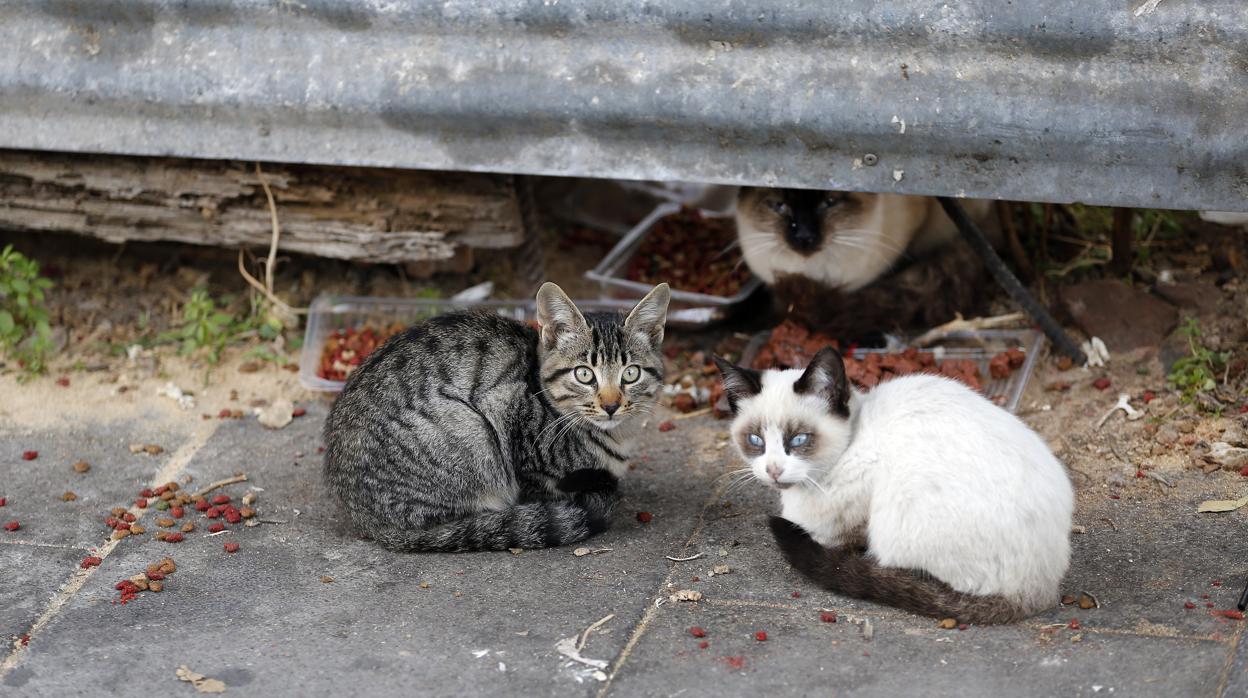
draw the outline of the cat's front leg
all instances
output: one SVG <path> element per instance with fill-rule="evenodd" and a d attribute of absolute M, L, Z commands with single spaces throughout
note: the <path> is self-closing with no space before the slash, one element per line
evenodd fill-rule
<path fill-rule="evenodd" d="M 865 515 L 859 516 L 856 507 L 848 506 L 848 502 L 829 497 L 820 492 L 801 487 L 791 487 L 781 493 L 782 516 L 805 529 L 815 541 L 827 547 L 842 546 L 866 548 L 865 523 Z"/>

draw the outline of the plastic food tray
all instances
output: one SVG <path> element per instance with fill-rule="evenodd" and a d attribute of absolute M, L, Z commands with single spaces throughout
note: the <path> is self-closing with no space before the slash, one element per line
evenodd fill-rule
<path fill-rule="evenodd" d="M 620 298 L 639 299 L 651 289 L 650 285 L 628 279 L 625 274 L 628 262 L 633 258 L 641 244 L 660 219 L 680 211 L 682 207 L 677 203 L 666 203 L 660 205 L 627 234 L 603 259 L 594 269 L 585 273 L 587 278 L 600 284 L 603 298 L 611 299 Z M 672 289 L 672 308 L 690 308 L 705 307 L 721 309 L 743 301 L 761 285 L 762 281 L 752 275 L 734 296 L 719 296 Z M 702 212 L 706 217 L 715 217 L 710 212 Z"/>
<path fill-rule="evenodd" d="M 935 346 L 922 347 L 921 351 L 934 353 L 938 361 L 963 359 L 975 361 L 979 367 L 985 396 L 1012 413 L 1016 412 L 1046 340 L 1042 332 L 1029 330 L 988 330 L 951 333 Z M 990 358 L 1002 351 L 1016 347 L 1022 349 L 1026 356 L 1023 365 L 1004 379 L 992 379 L 988 366 Z M 754 336 L 743 352 L 742 364 L 749 366 L 770 336 L 769 329 Z M 903 343 L 881 348 L 856 348 L 853 357 L 872 353 L 883 354 L 904 351 L 910 345 Z"/>
<path fill-rule="evenodd" d="M 299 379 L 302 385 L 311 390 L 340 392 L 345 382 L 325 379 L 317 375 L 324 346 L 330 335 L 337 330 L 367 325 L 387 326 L 397 322 L 408 325 L 445 312 L 474 308 L 489 308 L 501 315 L 520 321 L 535 319 L 535 301 L 513 301 L 501 300 L 462 302 L 444 300 L 322 295 L 315 299 L 310 309 L 300 359 Z M 577 300 L 575 305 L 583 311 L 628 311 L 636 304 L 633 300 Z M 704 324 L 703 313 L 692 311 L 669 311 L 668 326 Z"/>

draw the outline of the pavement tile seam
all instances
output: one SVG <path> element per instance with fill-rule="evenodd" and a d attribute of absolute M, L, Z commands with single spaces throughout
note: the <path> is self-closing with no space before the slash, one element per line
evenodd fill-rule
<path fill-rule="evenodd" d="M 58 615 L 100 567 L 91 567 L 74 570 L 53 598 L 35 620 L 24 635 L 24 641 L 15 641 L 12 649 L 0 664 L 0 681 L 17 666 L 26 652 L 29 642 Z M 216 431 L 217 424 L 209 421 L 192 432 L 188 440 L 179 447 L 151 481 L 151 486 L 157 486 L 177 479 L 193 458 Z M 109 539 L 95 549 L 95 556 L 104 561 L 122 541 Z M 132 504 L 128 510 L 134 514 L 137 522 L 149 510 Z M 36 546 L 75 549 L 79 546 L 65 546 L 50 544 L 25 543 Z"/>
<path fill-rule="evenodd" d="M 88 546 L 38 542 L 39 541 L 0 541 L 0 545 L 24 546 L 44 548 L 48 548 L 89 552 L 95 549 Z"/>
<path fill-rule="evenodd" d="M 1232 678 L 1232 669 L 1238 654 L 1239 648 L 1242 643 L 1245 632 L 1242 622 L 1233 641 L 1229 643 L 1229 648 L 1226 660 L 1222 669 L 1216 692 L 1216 697 L 1221 698 L 1224 694 Z"/>
<path fill-rule="evenodd" d="M 628 640 L 614 660 L 608 678 L 595 697 L 604 698 L 609 691 L 616 677 L 623 668 L 630 654 L 644 636 L 650 623 L 656 617 L 660 607 L 658 600 L 662 598 L 677 572 L 681 570 L 681 562 L 673 562 L 648 603 L 645 612 L 630 633 Z M 699 537 L 707 523 L 707 514 L 723 495 L 724 486 L 713 489 L 700 509 L 697 522 L 679 551 L 679 556 L 686 556 L 695 542 Z"/>

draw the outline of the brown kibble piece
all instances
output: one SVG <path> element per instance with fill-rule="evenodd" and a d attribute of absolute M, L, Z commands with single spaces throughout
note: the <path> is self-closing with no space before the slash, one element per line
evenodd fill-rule
<path fill-rule="evenodd" d="M 110 512 L 113 516 L 119 518 L 124 516 L 128 511 L 123 507 L 115 507 L 110 510 Z"/>
<path fill-rule="evenodd" d="M 159 581 L 149 581 L 148 586 L 149 590 L 155 593 L 160 593 L 163 589 L 163 582 Z"/>
<path fill-rule="evenodd" d="M 183 524 L 180 530 L 184 533 L 188 533 L 193 532 L 195 528 L 195 523 L 188 521 Z"/>
<path fill-rule="evenodd" d="M 148 589 L 149 581 L 145 574 L 139 574 L 130 578 L 129 581 L 142 591 Z"/>
<path fill-rule="evenodd" d="M 687 393 L 680 393 L 673 397 L 671 404 L 672 408 L 682 413 L 688 413 L 693 411 L 697 406 L 696 401 L 693 396 Z"/>
<path fill-rule="evenodd" d="M 145 571 L 149 576 L 160 572 L 160 568 L 159 563 L 152 563 L 147 566 Z"/>
<path fill-rule="evenodd" d="M 1084 609 L 1091 609 L 1096 607 L 1096 602 L 1091 597 L 1086 594 L 1081 594 L 1078 601 L 1079 608 Z"/>
<path fill-rule="evenodd" d="M 154 538 L 159 541 L 164 541 L 168 534 L 167 532 L 163 531 L 158 531 L 154 533 Z"/>
<path fill-rule="evenodd" d="M 163 528 L 167 528 L 172 527 L 175 523 L 173 519 L 167 518 L 161 518 L 156 521 L 157 525 Z"/>
<path fill-rule="evenodd" d="M 177 567 L 174 561 L 170 558 L 167 557 L 162 559 L 160 566 L 161 571 L 166 574 L 170 574 L 176 571 Z"/>
<path fill-rule="evenodd" d="M 175 482 L 172 481 L 165 484 L 166 488 L 170 491 L 178 491 L 181 487 Z"/>
<path fill-rule="evenodd" d="M 238 511 L 244 519 L 248 519 L 254 517 L 256 514 L 255 510 L 248 507 L 244 507 Z"/>
<path fill-rule="evenodd" d="M 76 500 L 77 496 L 74 492 L 70 491 L 66 491 L 61 495 L 61 499 L 67 502 Z"/>
<path fill-rule="evenodd" d="M 1061 356 L 1056 364 L 1059 370 L 1065 371 L 1070 369 L 1073 365 L 1073 361 L 1070 357 L 1066 356 Z"/>
<path fill-rule="evenodd" d="M 150 455 L 158 455 L 164 452 L 163 447 L 155 444 L 148 444 L 143 447 L 143 449 L 146 453 Z"/>
<path fill-rule="evenodd" d="M 123 529 L 119 529 L 114 531 L 111 537 L 114 540 L 120 540 L 130 535 L 130 530 Z"/>
<path fill-rule="evenodd" d="M 90 466 L 87 462 L 83 461 L 78 461 L 73 466 L 74 471 L 78 473 L 85 473 L 90 470 Z"/>
<path fill-rule="evenodd" d="M 419 584 L 419 588 L 423 589 L 427 589 L 431 587 L 430 586 L 428 582 L 422 582 Z"/>
<path fill-rule="evenodd" d="M 327 576 L 322 576 L 320 581 L 327 584 L 335 581 L 332 577 L 325 575 Z"/>
<path fill-rule="evenodd" d="M 1061 597 L 1061 605 L 1073 605 L 1076 601 L 1076 597 L 1068 594 Z"/>
<path fill-rule="evenodd" d="M 165 501 L 169 501 L 174 499 L 175 495 L 172 491 L 167 490 L 161 494 L 160 499 Z"/>
<path fill-rule="evenodd" d="M 141 526 L 136 524 L 132 524 L 130 528 L 131 535 L 139 535 L 145 533 L 145 529 Z"/>
<path fill-rule="evenodd" d="M 958 625 L 957 620 L 953 618 L 944 618 L 939 623 L 940 628 L 949 630 L 956 629 Z"/>

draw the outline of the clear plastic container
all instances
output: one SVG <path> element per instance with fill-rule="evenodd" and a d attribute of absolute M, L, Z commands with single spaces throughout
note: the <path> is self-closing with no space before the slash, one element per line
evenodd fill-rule
<path fill-rule="evenodd" d="M 587 278 L 600 284 L 603 298 L 612 299 L 626 298 L 639 299 L 651 289 L 650 285 L 628 279 L 626 275 L 627 266 L 644 240 L 662 218 L 680 212 L 682 207 L 679 203 L 666 203 L 660 205 L 626 235 L 603 259 L 594 269 L 585 273 Z M 744 300 L 763 283 L 756 277 L 751 277 L 734 296 L 719 296 L 672 289 L 672 307 L 679 309 L 704 308 L 721 310 Z M 708 320 L 723 314 L 707 312 Z M 703 211 L 704 216 L 711 217 L 715 215 Z"/>
<path fill-rule="evenodd" d="M 940 345 L 923 347 L 921 351 L 933 353 L 937 361 L 950 360 L 972 360 L 979 366 L 984 395 L 1012 413 L 1016 412 L 1046 340 L 1042 332 L 1025 328 L 1024 330 L 990 330 L 955 332 L 942 339 Z M 1022 348 L 1026 357 L 1022 366 L 1003 379 L 992 378 L 988 366 L 990 359 L 997 354 L 1011 348 Z M 748 366 L 769 338 L 770 330 L 754 336 L 743 352 L 742 364 Z M 855 348 L 854 357 L 875 353 L 880 354 L 901 352 L 909 347 L 905 342 L 882 348 Z"/>
<path fill-rule="evenodd" d="M 300 360 L 299 382 L 310 390 L 340 392 L 345 381 L 329 380 L 318 375 L 323 348 L 330 335 L 337 330 L 368 325 L 384 327 L 398 322 L 406 326 L 442 313 L 472 308 L 489 308 L 501 315 L 520 321 L 528 321 L 536 318 L 535 300 L 520 301 L 498 300 L 456 302 L 451 300 L 368 297 L 322 295 L 315 299 L 310 308 Z M 669 310 L 667 326 L 698 326 L 706 323 L 709 316 L 705 309 Z M 604 311 L 628 312 L 636 303 L 630 300 L 577 300 L 576 306 L 585 312 Z"/>

